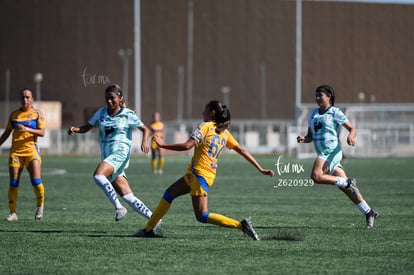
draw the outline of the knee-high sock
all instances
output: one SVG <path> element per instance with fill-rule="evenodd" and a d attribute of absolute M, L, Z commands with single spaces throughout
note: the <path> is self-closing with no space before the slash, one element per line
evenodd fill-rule
<path fill-rule="evenodd" d="M 152 213 L 150 209 L 139 199 L 132 193 L 125 195 L 122 198 L 137 212 L 146 218 L 148 218 L 149 219 L 152 215 Z"/>
<path fill-rule="evenodd" d="M 44 185 L 41 183 L 33 187 L 33 188 L 36 198 L 38 208 L 44 204 Z"/>
<path fill-rule="evenodd" d="M 10 186 L 9 187 L 8 191 L 9 209 L 10 213 L 16 212 L 17 206 L 18 191 L 18 187 Z"/>
<path fill-rule="evenodd" d="M 93 178 L 96 184 L 103 190 L 105 194 L 116 209 L 123 208 L 123 207 L 118 198 L 116 192 L 113 187 L 112 185 L 107 178 L 103 175 L 94 175 Z"/>
<path fill-rule="evenodd" d="M 215 213 L 211 213 L 208 215 L 207 222 L 207 223 L 225 227 L 233 228 L 242 229 L 242 226 L 240 222 L 231 218 L 229 218 L 223 215 Z"/>
<path fill-rule="evenodd" d="M 155 171 L 157 168 L 157 160 L 156 159 L 152 159 L 151 162 L 151 166 L 153 171 Z"/>
<path fill-rule="evenodd" d="M 161 219 L 168 211 L 170 207 L 171 203 L 167 202 L 163 197 L 154 211 L 145 228 L 145 229 L 147 232 L 153 229 Z"/>
<path fill-rule="evenodd" d="M 158 169 L 162 170 L 164 166 L 164 157 L 160 157 L 158 161 Z"/>

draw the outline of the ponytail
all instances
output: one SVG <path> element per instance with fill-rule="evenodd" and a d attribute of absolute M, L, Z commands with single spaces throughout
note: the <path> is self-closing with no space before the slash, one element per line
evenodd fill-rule
<path fill-rule="evenodd" d="M 225 105 L 222 105 L 219 101 L 215 100 L 211 100 L 207 105 L 208 108 L 215 111 L 215 116 L 213 119 L 216 125 L 216 132 L 220 133 L 224 131 L 230 127 L 231 116 L 229 108 Z"/>

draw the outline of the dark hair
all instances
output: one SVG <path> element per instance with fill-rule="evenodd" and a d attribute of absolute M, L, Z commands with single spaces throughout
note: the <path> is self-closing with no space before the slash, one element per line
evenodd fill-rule
<path fill-rule="evenodd" d="M 33 98 L 33 91 L 29 88 L 24 87 L 24 89 L 23 87 L 20 91 L 19 89 L 19 94 L 22 95 L 24 91 L 28 90 L 29 91 L 31 92 Z"/>
<path fill-rule="evenodd" d="M 316 90 L 316 92 L 320 92 L 322 93 L 329 94 L 331 95 L 330 102 L 332 106 L 334 106 L 335 100 L 335 92 L 333 88 L 331 86 L 327 85 L 320 85 Z"/>
<path fill-rule="evenodd" d="M 105 91 L 105 95 L 107 93 L 114 93 L 121 98 L 122 98 L 121 105 L 121 107 L 126 107 L 126 104 L 124 99 L 123 98 L 123 93 L 120 86 L 117 84 L 113 84 L 109 86 L 108 86 Z"/>
<path fill-rule="evenodd" d="M 116 94 L 120 97 L 124 96 L 123 95 L 122 91 L 120 86 L 116 84 L 114 84 L 109 86 L 108 86 L 105 91 L 105 93 L 107 93 L 112 92 Z"/>
<path fill-rule="evenodd" d="M 217 131 L 221 132 L 229 128 L 231 119 L 231 115 L 229 109 L 226 105 L 222 105 L 218 100 L 212 100 L 205 106 L 210 110 L 214 110 L 215 112 L 215 116 L 212 120 L 216 123 Z"/>

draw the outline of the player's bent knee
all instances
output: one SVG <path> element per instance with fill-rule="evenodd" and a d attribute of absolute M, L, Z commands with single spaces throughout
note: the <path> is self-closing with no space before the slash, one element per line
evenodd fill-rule
<path fill-rule="evenodd" d="M 199 216 L 197 216 L 197 221 L 201 222 L 202 223 L 207 223 L 208 218 L 209 214 L 209 212 L 205 212 L 203 213 Z"/>
<path fill-rule="evenodd" d="M 311 178 L 314 182 L 318 184 L 319 182 L 320 184 L 321 179 L 321 175 L 318 173 L 312 173 L 311 176 Z"/>
<path fill-rule="evenodd" d="M 31 181 L 32 186 L 37 186 L 42 183 L 42 182 L 41 178 L 32 178 Z"/>
<path fill-rule="evenodd" d="M 164 200 L 171 204 L 174 199 L 170 193 L 169 189 L 168 188 L 164 193 L 163 198 Z"/>
<path fill-rule="evenodd" d="M 13 187 L 18 187 L 19 185 L 19 180 L 13 179 L 11 179 L 9 183 L 10 186 Z"/>

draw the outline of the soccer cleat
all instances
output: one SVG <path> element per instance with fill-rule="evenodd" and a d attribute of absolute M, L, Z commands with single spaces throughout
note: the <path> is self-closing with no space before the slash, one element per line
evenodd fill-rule
<path fill-rule="evenodd" d="M 14 211 L 12 214 L 11 212 L 5 220 L 10 222 L 13 221 L 18 221 L 18 217 L 16 213 Z"/>
<path fill-rule="evenodd" d="M 36 208 L 35 216 L 35 220 L 41 220 L 43 217 L 43 205 Z"/>
<path fill-rule="evenodd" d="M 144 230 L 146 229 L 143 229 L 138 231 L 132 235 L 130 236 L 133 237 L 148 238 L 152 238 L 159 237 L 159 236 L 155 234 L 154 230 L 151 230 L 147 232 L 147 231 Z"/>
<path fill-rule="evenodd" d="M 375 212 L 377 211 L 371 209 L 369 213 L 367 214 L 366 215 L 366 227 L 367 229 L 371 229 L 373 228 L 375 219 L 379 216 L 378 212 Z"/>
<path fill-rule="evenodd" d="M 242 224 L 243 229 L 242 229 L 244 233 L 248 235 L 255 240 L 260 240 L 259 236 L 258 235 L 255 231 L 252 224 L 250 219 L 249 218 L 245 218 L 247 219 L 243 219 L 240 223 Z"/>
<path fill-rule="evenodd" d="M 127 213 L 128 212 L 126 208 L 122 207 L 124 208 L 120 208 L 116 209 L 115 214 L 115 221 L 119 221 L 125 217 Z"/>
<path fill-rule="evenodd" d="M 346 189 L 350 191 L 353 197 L 357 200 L 358 200 L 360 196 L 360 192 L 356 184 L 356 179 L 347 178 L 347 185 Z"/>

